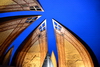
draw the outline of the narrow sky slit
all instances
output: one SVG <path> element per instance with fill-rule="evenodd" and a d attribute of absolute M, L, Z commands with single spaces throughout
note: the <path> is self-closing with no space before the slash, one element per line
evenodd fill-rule
<path fill-rule="evenodd" d="M 51 54 L 53 50 L 56 57 L 57 62 L 58 60 L 58 56 L 57 51 L 56 40 L 54 31 L 53 24 L 51 19 L 47 19 L 47 37 L 48 47 L 48 51 L 51 56 Z"/>

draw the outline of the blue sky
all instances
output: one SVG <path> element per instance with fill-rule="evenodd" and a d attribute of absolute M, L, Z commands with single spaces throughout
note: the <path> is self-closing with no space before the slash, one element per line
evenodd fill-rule
<path fill-rule="evenodd" d="M 45 19 L 47 19 L 48 24 L 49 24 L 53 23 L 51 22 L 52 18 L 53 18 L 58 21 L 69 29 L 81 38 L 92 50 L 96 56 L 99 62 L 100 65 L 100 51 L 99 53 L 100 49 L 100 0 L 39 0 L 39 1 L 42 6 L 44 10 L 44 12 L 27 11 L 22 11 L 10 13 L 4 13 L 0 14 L 1 17 L 11 16 L 26 15 L 42 15 L 41 18 L 36 21 L 29 27 L 19 36 L 24 39 L 20 40 L 20 38 L 18 38 L 12 43 L 14 44 L 19 43 L 19 44 L 26 38 L 23 36 L 27 36 L 30 34 L 25 32 L 28 32 L 26 31 L 32 32 L 32 30 L 34 30 L 38 25 L 39 24 Z M 50 28 L 51 27 L 53 26 L 49 26 L 49 30 Z"/>

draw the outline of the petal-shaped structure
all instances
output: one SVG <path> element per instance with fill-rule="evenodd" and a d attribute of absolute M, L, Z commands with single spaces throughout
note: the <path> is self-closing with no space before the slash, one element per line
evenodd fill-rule
<path fill-rule="evenodd" d="M 0 13 L 8 12 L 19 11 L 43 11 L 43 10 L 38 1 L 36 0 L 1 0 L 0 3 Z"/>
<path fill-rule="evenodd" d="M 43 63 L 47 53 L 47 45 L 46 30 L 46 20 L 45 20 L 31 33 L 21 45 L 16 53 L 15 59 L 16 58 L 15 60 L 14 58 L 15 62 L 13 64 L 17 67 L 42 67 Z"/>
<path fill-rule="evenodd" d="M 54 67 L 57 67 L 57 63 L 56 58 L 54 52 L 52 52 L 51 56 L 51 60 L 53 64 Z"/>
<path fill-rule="evenodd" d="M 37 20 L 39 16 L 28 16 L 30 17 L 19 18 L 10 20 L 3 22 L 0 23 L 0 58 L 1 56 L 0 61 L 1 63 L 2 61 L 1 60 L 3 60 L 4 54 L 7 49 L 10 45 L 18 36 L 19 34 L 20 36 L 20 32 L 21 34 L 23 30 L 24 30 L 32 23 L 36 20 Z"/>
<path fill-rule="evenodd" d="M 54 20 L 53 19 L 53 23 L 55 31 L 57 45 L 58 55 L 58 66 L 61 67 L 94 67 L 94 65 L 90 55 L 88 51 L 80 41 L 73 35 L 64 27 L 56 21 Z"/>

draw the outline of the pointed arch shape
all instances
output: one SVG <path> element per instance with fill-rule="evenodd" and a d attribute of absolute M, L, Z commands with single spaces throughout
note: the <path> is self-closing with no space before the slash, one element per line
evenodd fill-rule
<path fill-rule="evenodd" d="M 93 67 L 98 66 L 94 62 L 96 61 L 97 62 L 95 57 L 94 56 L 94 55 L 91 49 L 87 46 L 85 42 L 84 42 L 77 36 L 67 28 L 61 24 L 57 21 L 53 19 L 53 24 L 55 31 L 56 40 L 57 44 L 58 56 L 58 66 L 60 67 L 64 67 L 68 66 L 68 67 L 72 66 L 75 67 L 79 66 L 80 67 Z M 93 59 L 94 57 L 95 59 L 96 60 Z"/>

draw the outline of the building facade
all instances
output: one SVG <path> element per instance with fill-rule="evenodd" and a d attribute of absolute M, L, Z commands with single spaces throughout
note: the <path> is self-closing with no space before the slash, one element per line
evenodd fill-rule
<path fill-rule="evenodd" d="M 58 61 L 56 60 L 54 52 L 53 55 L 50 55 L 50 59 L 53 65 L 53 66 L 50 67 L 94 67 L 94 64 L 92 58 L 89 53 L 87 49 L 85 48 L 84 44 L 83 44 L 74 36 L 65 28 L 60 24 L 57 21 L 53 20 L 53 24 L 55 32 L 56 39 L 57 45 L 56 43 L 58 54 Z M 47 37 L 47 33 L 46 20 L 44 20 L 32 33 L 28 36 L 16 51 L 15 55 L 14 56 L 12 62 L 11 60 L 11 65 L 18 67 L 45 67 L 45 65 L 44 64 L 48 61 L 45 61 L 45 59 L 47 55 L 48 50 Z M 7 48 L 8 48 L 15 38 L 28 26 L 38 18 L 38 16 L 31 16 L 33 17 L 19 18 L 21 19 L 12 20 L 12 23 L 11 21 L 7 21 L 7 22 L 1 24 L 1 26 L 0 26 L 2 30 L 1 29 L 0 35 L 2 38 L 0 47 L 1 51 L 0 53 L 2 58 L 0 58 L 1 60 L 1 64 L 4 65 L 9 65 L 11 55 L 12 55 L 13 48 L 15 48 L 15 46 L 11 47 L 7 52 L 6 52 Z M 48 65 L 50 64 L 45 64 Z M 6 53 L 5 55 L 5 51 Z M 11 26 L 8 26 L 9 25 Z"/>
<path fill-rule="evenodd" d="M 53 19 L 52 18 L 52 23 L 55 37 L 56 41 L 57 52 L 58 58 L 57 57 L 55 54 L 54 50 L 52 50 L 52 54 L 50 56 L 48 42 L 47 29 L 48 31 L 47 25 L 48 21 L 47 23 L 46 19 L 39 24 L 25 39 L 19 46 L 16 50 L 17 51 L 13 50 L 16 48 L 17 44 L 16 42 L 16 46 L 11 46 L 11 45 L 15 39 L 17 39 L 21 33 L 25 30 L 41 16 L 42 15 L 33 15 L 31 16 L 23 17 L 5 21 L 4 22 L 0 22 L 0 63 L 1 67 L 37 67 L 95 67 L 97 61 L 95 61 L 93 56 L 92 55 L 91 51 L 89 51 L 89 50 L 84 43 L 81 42 L 72 32 L 57 21 Z M 0 13 L 10 12 L 19 11 L 43 11 L 43 9 L 40 5 L 38 1 L 39 0 L 5 0 L 0 2 Z M 53 47 L 51 46 L 51 48 L 55 48 Z M 51 42 L 53 43 L 52 40 Z M 14 51 L 15 53 L 12 52 Z"/>
<path fill-rule="evenodd" d="M 24 30 L 32 23 L 37 19 L 38 19 L 39 16 L 31 16 L 33 17 L 28 17 L 17 19 L 4 22 L 0 23 L 0 38 L 1 36 L 0 41 L 0 57 L 4 57 L 3 56 L 5 52 L 8 47 L 9 45 L 10 47 L 10 45 L 14 40 L 15 39 L 16 39 L 19 34 L 22 33 L 23 29 Z M 1 58 L 0 58 L 1 61 L 3 59 Z"/>
<path fill-rule="evenodd" d="M 21 11 L 43 11 L 43 9 L 42 8 L 37 0 L 3 0 L 1 1 L 0 2 L 0 13 L 8 12 Z"/>

